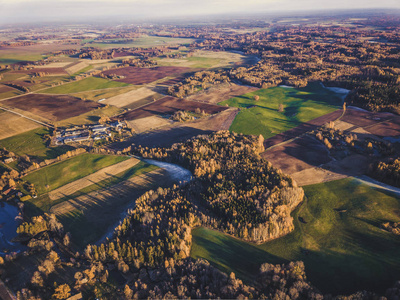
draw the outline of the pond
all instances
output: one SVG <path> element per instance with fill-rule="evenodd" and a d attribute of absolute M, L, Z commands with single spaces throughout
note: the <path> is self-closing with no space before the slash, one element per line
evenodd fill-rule
<path fill-rule="evenodd" d="M 19 213 L 18 207 L 2 202 L 0 202 L 0 256 L 12 252 L 18 252 L 23 250 L 24 246 L 19 243 L 14 243 L 10 241 L 17 236 L 16 231 L 21 222 L 18 217 Z"/>

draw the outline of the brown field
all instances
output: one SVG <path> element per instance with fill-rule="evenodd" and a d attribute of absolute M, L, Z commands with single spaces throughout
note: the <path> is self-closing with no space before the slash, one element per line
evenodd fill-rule
<path fill-rule="evenodd" d="M 30 94 L 19 97 L 3 101 L 2 104 L 29 112 L 51 121 L 58 121 L 80 115 L 102 106 L 103 105 L 90 101 L 84 101 L 74 97 L 66 95 L 56 95 L 34 94 Z"/>
<path fill-rule="evenodd" d="M 98 171 L 85 177 L 72 182 L 54 190 L 49 193 L 50 199 L 54 201 L 70 195 L 84 188 L 97 183 L 108 178 L 116 175 L 134 166 L 139 163 L 139 159 L 132 158 L 131 159 L 123 161 L 119 163 L 109 166 Z"/>
<path fill-rule="evenodd" d="M 266 149 L 299 136 L 311 130 L 313 130 L 331 121 L 333 121 L 340 117 L 342 113 L 342 110 L 338 110 L 333 112 L 317 118 L 309 121 L 298 126 L 294 128 L 279 134 L 264 141 L 264 145 Z"/>
<path fill-rule="evenodd" d="M 1 84 L 0 85 L 0 93 L 3 93 L 8 92 L 14 90 L 14 88 Z"/>
<path fill-rule="evenodd" d="M 143 118 L 155 115 L 170 115 L 179 110 L 185 111 L 189 111 L 194 112 L 198 108 L 205 111 L 208 114 L 214 114 L 228 109 L 228 107 L 224 107 L 220 106 L 203 103 L 181 99 L 169 96 L 165 97 L 141 108 L 135 110 L 129 111 L 121 115 L 117 116 L 117 118 L 122 118 L 127 120 L 131 120 Z"/>
<path fill-rule="evenodd" d="M 212 86 L 212 87 L 200 92 L 186 98 L 188 100 L 203 102 L 213 104 L 219 103 L 220 102 L 231 98 L 240 96 L 247 93 L 253 92 L 259 89 L 259 88 L 234 84 L 220 84 L 222 85 Z"/>
<path fill-rule="evenodd" d="M 55 214 L 62 219 L 67 219 L 75 212 L 80 212 L 84 217 L 84 224 L 80 223 L 80 228 L 75 228 L 75 234 L 79 235 L 72 238 L 81 239 L 80 244 L 85 244 L 89 242 L 95 242 L 120 219 L 120 214 L 124 212 L 129 206 L 132 207 L 133 201 L 149 189 L 155 189 L 160 186 L 166 187 L 174 183 L 165 170 L 160 168 L 151 172 L 133 177 L 118 184 L 71 199 L 54 206 L 49 211 Z"/>
<path fill-rule="evenodd" d="M 29 87 L 35 84 L 27 80 L 15 80 L 13 81 L 8 81 L 3 83 L 6 84 L 14 84 L 19 85 L 25 87 Z"/>
<path fill-rule="evenodd" d="M 313 167 L 328 163 L 331 159 L 325 146 L 314 138 L 309 136 L 304 136 L 296 140 L 273 148 L 262 153 L 262 157 L 271 162 L 273 166 L 281 169 L 285 174 L 291 174 Z"/>
<path fill-rule="evenodd" d="M 0 140 L 9 137 L 28 131 L 37 128 L 41 126 L 39 124 L 22 117 L 18 116 L 18 115 L 0 110 Z"/>
<path fill-rule="evenodd" d="M 44 67 L 29 69 L 31 70 L 21 70 L 13 71 L 13 73 L 18 74 L 28 74 L 30 75 L 39 72 L 43 72 L 47 74 L 48 76 L 67 75 L 68 75 L 67 71 L 63 68 L 53 68 L 45 67 L 44 65 Z"/>
<path fill-rule="evenodd" d="M 119 95 L 109 98 L 101 103 L 113 105 L 119 107 L 124 107 L 129 105 L 140 100 L 156 94 L 156 92 L 149 88 L 145 87 L 141 87 L 141 88 Z"/>
<path fill-rule="evenodd" d="M 126 77 L 125 78 L 116 80 L 117 81 L 138 85 L 150 83 L 163 78 L 167 76 L 180 75 L 180 74 L 190 72 L 191 70 L 190 68 L 180 67 L 171 67 L 167 66 L 165 67 L 145 68 L 129 67 L 104 71 L 103 74 L 107 75 L 114 74 Z"/>

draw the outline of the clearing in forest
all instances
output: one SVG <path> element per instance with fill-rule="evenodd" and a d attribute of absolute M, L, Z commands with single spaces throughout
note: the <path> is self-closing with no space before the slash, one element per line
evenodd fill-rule
<path fill-rule="evenodd" d="M 307 277 L 321 292 L 335 295 L 353 293 L 359 290 L 366 290 L 382 293 L 400 277 L 400 240 L 397 236 L 380 228 L 383 222 L 399 222 L 400 201 L 398 197 L 385 191 L 375 189 L 353 178 L 339 180 L 304 187 L 307 200 L 292 214 L 296 230 L 286 236 L 260 245 L 250 244 L 216 231 L 204 228 L 193 229 L 193 244 L 191 254 L 193 258 L 204 258 L 225 272 L 235 272 L 239 278 L 250 281 L 254 280 L 260 266 L 264 262 L 275 264 L 301 260 L 305 263 Z"/>

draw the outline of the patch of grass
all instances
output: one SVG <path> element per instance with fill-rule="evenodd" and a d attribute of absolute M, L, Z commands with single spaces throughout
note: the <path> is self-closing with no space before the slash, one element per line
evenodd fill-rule
<path fill-rule="evenodd" d="M 15 89 L 2 93 L 0 93 L 0 99 L 4 99 L 14 97 L 20 95 L 24 94 L 23 93 L 22 91 Z"/>
<path fill-rule="evenodd" d="M 5 148 L 9 151 L 13 152 L 20 156 L 24 155 L 28 155 L 32 157 L 41 161 L 48 159 L 56 158 L 58 156 L 65 153 L 73 148 L 69 146 L 53 147 L 47 147 L 43 138 L 45 135 L 50 133 L 48 129 L 43 127 L 40 127 L 11 137 L 0 140 L 0 146 Z"/>
<path fill-rule="evenodd" d="M 76 180 L 84 177 L 106 167 L 126 160 L 128 157 L 105 155 L 101 155 L 85 153 L 81 155 L 56 163 L 33 172 L 25 176 L 23 179 L 28 182 L 34 184 L 39 195 L 43 194 Z M 46 188 L 47 184 L 49 188 Z"/>
<path fill-rule="evenodd" d="M 239 133 L 251 135 L 257 135 L 262 134 L 265 138 L 269 138 L 275 135 L 295 127 L 303 123 L 337 110 L 342 102 L 341 95 L 324 88 L 318 83 L 311 83 L 306 87 L 297 89 L 293 88 L 275 87 L 266 89 L 262 89 L 233 98 L 227 100 L 219 103 L 219 105 L 227 105 L 233 107 L 237 107 L 241 109 L 231 125 L 230 130 Z M 279 106 L 281 103 L 284 107 L 284 111 L 279 113 Z M 255 95 L 259 95 L 259 101 L 254 100 Z"/>
<path fill-rule="evenodd" d="M 305 262 L 307 278 L 320 290 L 324 293 L 341 294 L 349 294 L 359 290 L 367 290 L 381 293 L 394 284 L 400 277 L 400 241 L 399 237 L 381 229 L 380 224 L 387 221 L 400 222 L 399 212 L 400 204 L 399 198 L 361 183 L 355 179 L 343 179 L 336 181 L 303 187 L 307 197 L 306 202 L 298 209 L 293 214 L 295 230 L 286 236 L 260 245 L 256 245 L 244 242 L 210 229 L 200 228 L 193 230 L 193 245 L 191 253 L 192 258 L 205 258 L 224 271 L 237 273 L 240 278 L 251 282 L 256 278 L 260 264 L 266 262 L 274 264 L 300 260 Z"/>
<path fill-rule="evenodd" d="M 103 89 L 128 86 L 128 84 L 126 83 L 119 82 L 101 78 L 93 77 L 87 77 L 85 79 L 55 87 L 42 91 L 42 93 L 53 94 L 68 94 L 86 91 Z"/>
<path fill-rule="evenodd" d="M 91 65 L 89 65 L 87 66 L 82 69 L 78 71 L 71 75 L 74 76 L 79 75 L 89 71 L 94 68 L 93 67 L 92 65 Z"/>

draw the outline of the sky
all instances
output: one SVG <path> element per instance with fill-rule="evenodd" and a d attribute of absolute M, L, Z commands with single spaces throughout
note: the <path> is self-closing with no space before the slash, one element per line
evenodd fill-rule
<path fill-rule="evenodd" d="M 223 14 L 234 14 L 288 12 L 314 10 L 357 9 L 372 9 L 379 8 L 400 9 L 400 0 L 276 0 L 0 0 L 0 23 L 25 23 L 41 21 L 91 21 L 97 18 L 111 18 L 128 20 L 130 18 L 139 20 L 146 19 L 155 19 L 175 16 L 180 17 L 201 16 Z"/>

